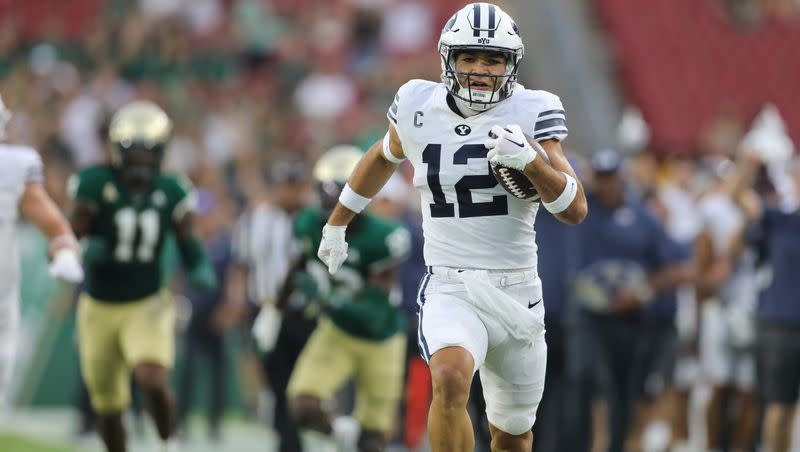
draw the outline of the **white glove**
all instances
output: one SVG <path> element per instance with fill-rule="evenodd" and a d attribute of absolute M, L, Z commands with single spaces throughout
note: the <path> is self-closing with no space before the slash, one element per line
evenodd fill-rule
<path fill-rule="evenodd" d="M 321 241 L 317 255 L 328 267 L 329 272 L 331 275 L 335 274 L 347 258 L 348 245 L 345 240 L 346 226 L 335 226 L 326 224 L 323 228 Z"/>
<path fill-rule="evenodd" d="M 491 163 L 523 171 L 528 164 L 536 159 L 537 153 L 529 143 L 520 126 L 516 125 L 508 125 L 504 128 L 498 125 L 492 127 L 491 132 L 494 137 L 485 141 L 484 145 L 488 150 L 487 157 Z"/>
<path fill-rule="evenodd" d="M 282 315 L 273 304 L 264 304 L 260 310 L 255 320 L 251 330 L 253 336 L 259 349 L 265 352 L 269 352 L 273 350 L 277 340 L 282 320 Z"/>
<path fill-rule="evenodd" d="M 77 284 L 83 281 L 84 275 L 83 269 L 76 250 L 72 248 L 61 248 L 55 254 L 49 266 L 48 270 L 51 277 L 59 279 L 69 283 Z"/>

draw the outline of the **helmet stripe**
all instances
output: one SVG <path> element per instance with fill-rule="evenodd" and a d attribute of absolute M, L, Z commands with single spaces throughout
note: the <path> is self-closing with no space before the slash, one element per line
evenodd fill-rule
<path fill-rule="evenodd" d="M 473 15 L 474 19 L 473 30 L 473 37 L 480 37 L 481 21 L 481 4 L 476 2 L 473 6 Z"/>
<path fill-rule="evenodd" d="M 496 25 L 495 21 L 496 7 L 492 4 L 488 4 L 488 38 L 495 38 L 495 29 Z"/>

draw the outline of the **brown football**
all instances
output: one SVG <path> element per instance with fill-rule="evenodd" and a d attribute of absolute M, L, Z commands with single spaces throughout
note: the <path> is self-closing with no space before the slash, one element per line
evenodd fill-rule
<path fill-rule="evenodd" d="M 533 184 L 523 172 L 512 168 L 493 164 L 491 166 L 494 176 L 503 188 L 509 193 L 518 199 L 534 201 L 539 200 L 539 194 Z"/>
<path fill-rule="evenodd" d="M 493 174 L 502 187 L 510 194 L 519 199 L 533 201 L 537 201 L 540 197 L 536 189 L 533 184 L 524 173 L 518 170 L 500 165 L 491 164 Z M 539 156 L 544 158 L 546 163 L 550 163 L 548 156 L 545 153 L 539 152 Z"/>

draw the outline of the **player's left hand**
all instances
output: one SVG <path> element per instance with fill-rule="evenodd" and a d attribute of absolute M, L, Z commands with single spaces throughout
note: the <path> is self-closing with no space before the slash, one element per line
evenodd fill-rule
<path fill-rule="evenodd" d="M 258 347 L 262 352 L 267 353 L 272 351 L 276 344 L 282 320 L 282 313 L 276 308 L 274 304 L 269 303 L 262 306 L 253 324 L 251 331 Z"/>
<path fill-rule="evenodd" d="M 497 125 L 493 126 L 491 130 L 492 137 L 485 141 L 484 145 L 489 150 L 487 157 L 491 163 L 523 171 L 528 164 L 536 159 L 538 155 L 527 139 L 520 126 L 512 124 L 505 127 Z"/>
<path fill-rule="evenodd" d="M 51 277 L 59 279 L 69 283 L 77 284 L 83 281 L 84 275 L 83 269 L 77 252 L 74 248 L 66 247 L 58 250 L 53 257 L 52 261 L 49 266 L 48 271 Z"/>

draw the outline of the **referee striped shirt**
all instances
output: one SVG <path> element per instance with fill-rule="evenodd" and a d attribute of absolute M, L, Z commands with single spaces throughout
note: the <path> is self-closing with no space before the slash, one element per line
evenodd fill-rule
<path fill-rule="evenodd" d="M 247 293 L 250 302 L 259 305 L 269 299 L 274 300 L 292 263 L 299 255 L 299 247 L 293 236 L 293 218 L 283 210 L 269 204 L 263 203 L 245 212 L 240 216 L 234 229 L 232 240 L 234 261 L 248 269 Z"/>

